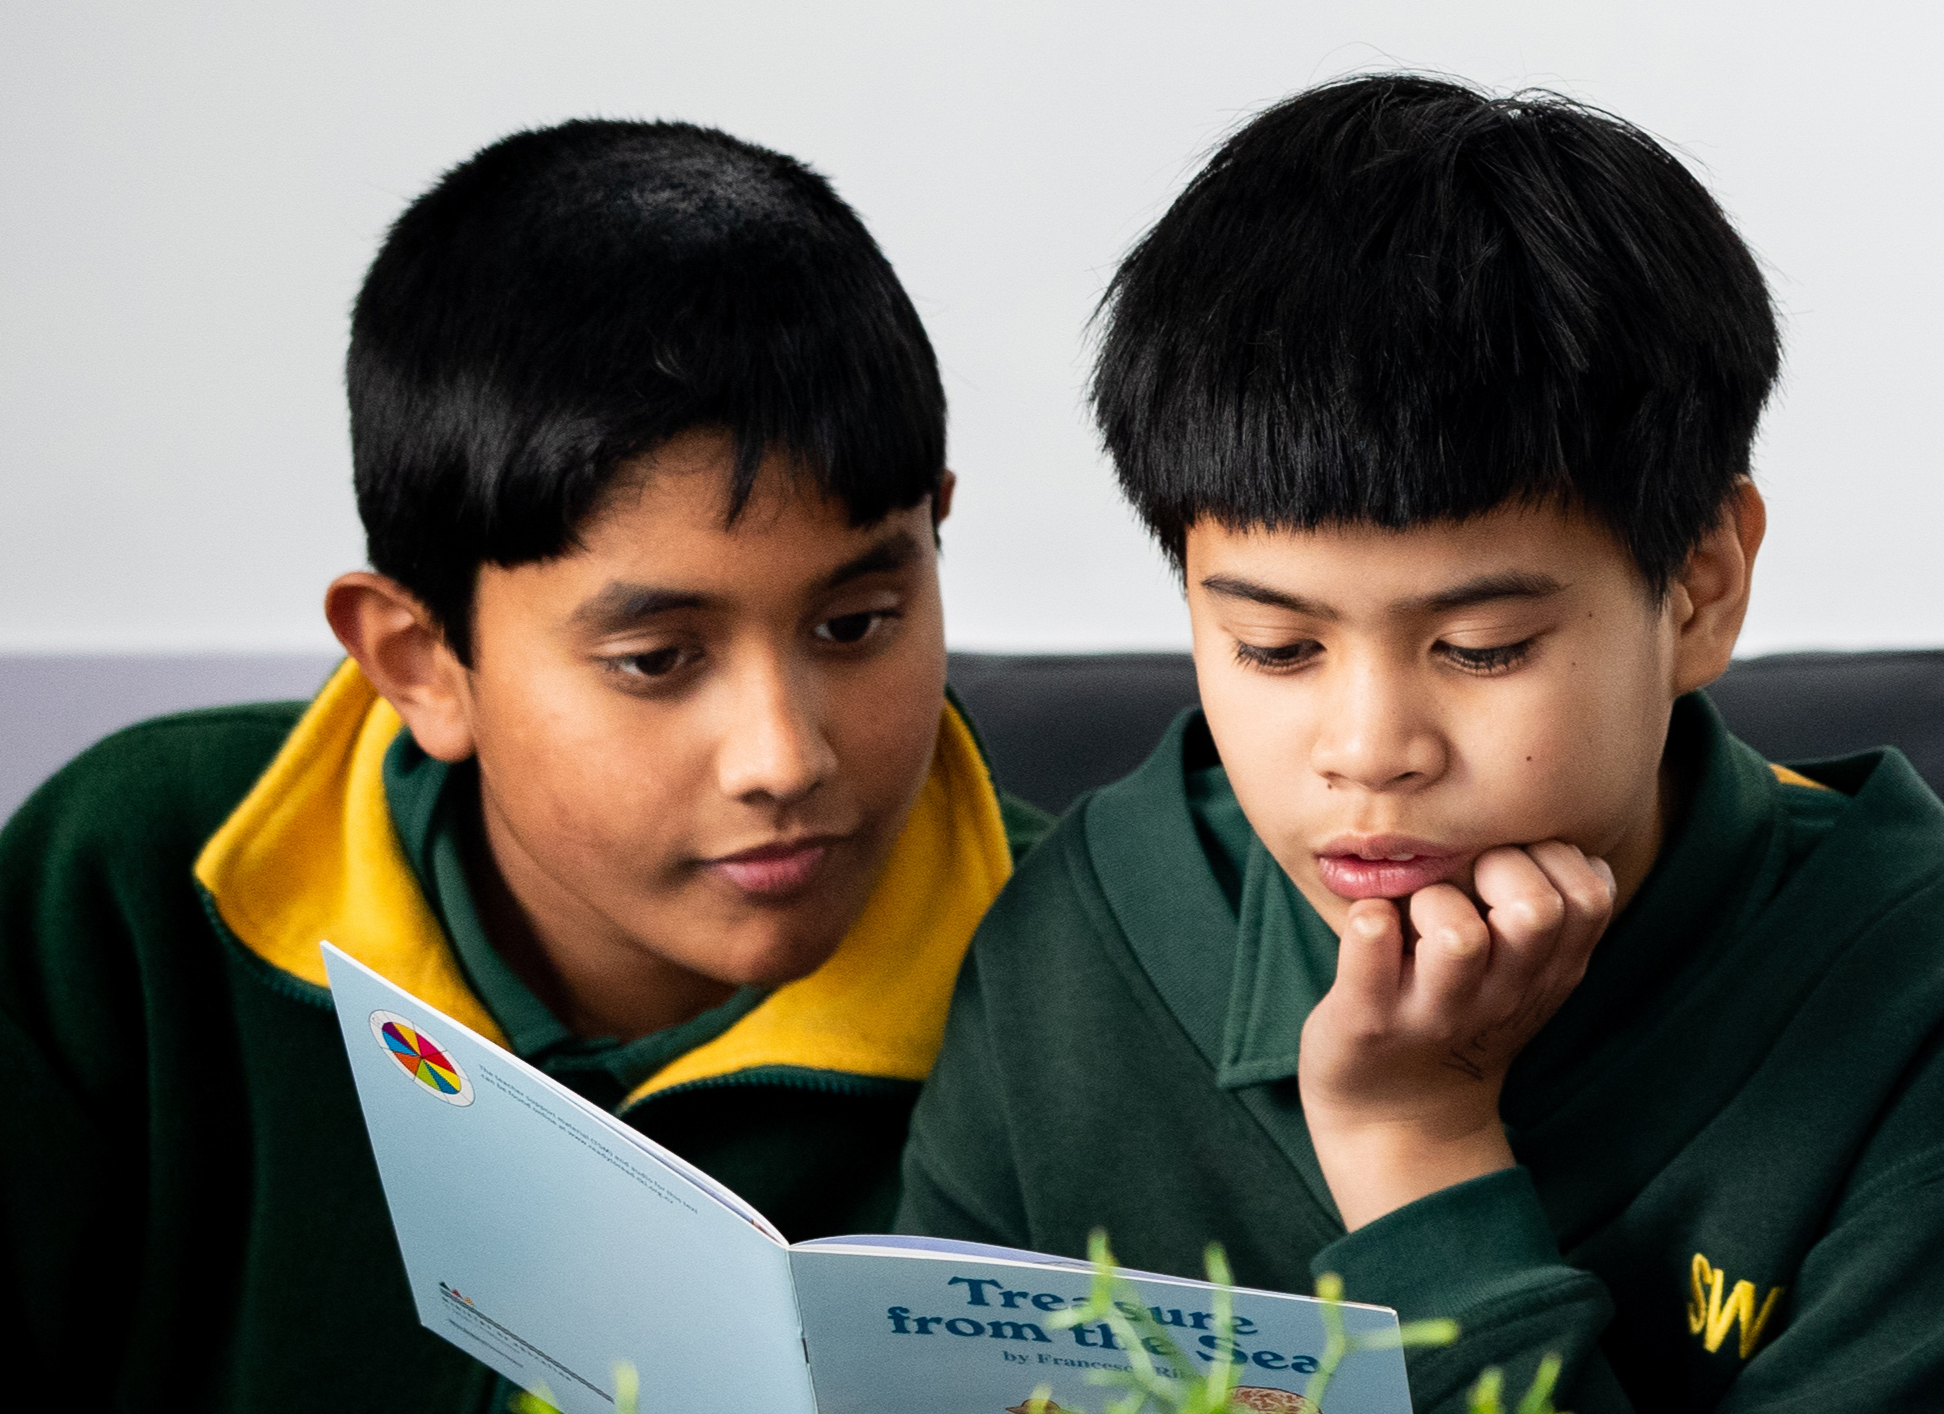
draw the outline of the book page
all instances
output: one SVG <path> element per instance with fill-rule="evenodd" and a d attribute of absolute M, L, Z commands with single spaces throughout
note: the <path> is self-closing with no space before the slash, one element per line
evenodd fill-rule
<path fill-rule="evenodd" d="M 829 1249 L 872 1254 L 903 1251 L 952 1255 L 971 1258 L 1021 1262 L 1091 1272 L 1091 1265 L 1085 1261 L 992 1244 L 908 1234 L 871 1234 L 812 1239 L 794 1245 L 800 1249 Z"/>
<path fill-rule="evenodd" d="M 615 1362 L 628 1360 L 639 1372 L 643 1410 L 680 1409 L 698 1414 L 815 1414 L 786 1251 L 771 1225 L 727 1190 L 547 1076 L 326 945 L 332 993 L 407 1275 L 423 1325 L 569 1414 L 613 1414 Z"/>
<path fill-rule="evenodd" d="M 791 1256 L 820 1414 L 1021 1414 L 1035 1387 L 1046 1385 L 1058 1410 L 1099 1414 L 1114 1392 L 1088 1381 L 1088 1371 L 1128 1368 L 1128 1356 L 1108 1327 L 1098 1324 L 1062 1330 L 1048 1324 L 1051 1314 L 1087 1298 L 1092 1268 L 1071 1258 L 1001 1259 L 979 1254 L 1012 1250 L 926 1240 L 859 1237 L 796 1245 Z M 1238 1363 L 1249 1408 L 1311 1414 L 1299 1397 L 1323 1350 L 1320 1304 L 1309 1298 L 1244 1289 L 1234 1292 L 1235 1339 L 1225 1341 L 1213 1328 L 1212 1288 L 1205 1283 L 1127 1272 L 1140 1299 L 1201 1374 L 1217 1359 Z M 1410 1403 L 1401 1351 L 1358 1352 L 1343 1363 L 1329 1391 L 1329 1414 L 1409 1414 Z M 1348 1302 L 1340 1308 L 1349 1332 L 1396 1330 L 1394 1311 Z"/>

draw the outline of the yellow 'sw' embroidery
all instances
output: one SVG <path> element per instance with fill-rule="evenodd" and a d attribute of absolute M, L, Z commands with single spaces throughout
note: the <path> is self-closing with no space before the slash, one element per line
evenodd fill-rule
<path fill-rule="evenodd" d="M 1730 1327 L 1740 1321 L 1739 1354 L 1744 1361 L 1752 1354 L 1786 1287 L 1772 1287 L 1756 1311 L 1756 1286 L 1748 1280 L 1737 1281 L 1724 1299 L 1725 1270 L 1713 1267 L 1703 1254 L 1696 1252 L 1691 1263 L 1691 1299 L 1687 1309 L 1689 1332 L 1702 1336 L 1705 1349 L 1712 1354 L 1719 1349 Z"/>

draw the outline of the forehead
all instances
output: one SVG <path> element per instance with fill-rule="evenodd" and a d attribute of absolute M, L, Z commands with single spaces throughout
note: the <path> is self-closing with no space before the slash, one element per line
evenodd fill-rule
<path fill-rule="evenodd" d="M 662 578 L 674 573 L 735 583 L 815 575 L 847 562 L 891 536 L 919 534 L 930 522 L 930 501 L 891 511 L 874 521 L 856 525 L 850 506 L 827 491 L 820 480 L 784 454 L 771 451 L 760 464 L 750 494 L 739 506 L 735 501 L 735 444 L 727 432 L 693 429 L 622 470 L 576 533 L 576 547 L 568 553 L 576 572 L 587 575 L 603 567 L 616 574 L 655 569 Z"/>
<path fill-rule="evenodd" d="M 1184 565 L 1191 590 L 1211 576 L 1235 576 L 1308 599 L 1343 607 L 1376 608 L 1426 599 L 1485 576 L 1547 577 L 1562 584 L 1603 592 L 1641 592 L 1645 584 L 1623 546 L 1603 524 L 1581 512 L 1553 507 L 1504 507 L 1459 521 L 1435 521 L 1395 530 L 1357 522 L 1302 529 L 1235 528 L 1204 520 L 1188 529 Z"/>
<path fill-rule="evenodd" d="M 833 557 L 840 559 L 881 530 L 882 525 L 852 526 L 847 508 L 807 481 L 792 478 L 782 469 L 765 465 L 748 500 L 732 517 L 730 469 L 676 464 L 637 474 L 611 490 L 576 533 L 577 546 L 562 559 L 581 561 L 580 569 L 629 565 L 706 574 L 716 570 L 747 572 L 761 567 L 756 562 L 814 562 Z"/>
<path fill-rule="evenodd" d="M 740 508 L 732 507 L 736 447 L 728 432 L 694 428 L 669 440 L 654 452 L 622 468 L 575 533 L 580 552 L 595 555 L 626 555 L 648 545 L 665 554 L 761 541 L 801 541 L 810 547 L 870 531 L 851 526 L 847 508 L 823 492 L 812 477 L 796 475 L 787 457 L 773 453 L 763 459 L 752 494 Z"/>
<path fill-rule="evenodd" d="M 578 531 L 575 544 L 559 557 L 513 567 L 483 566 L 476 599 L 482 619 L 509 612 L 601 630 L 680 607 L 759 610 L 789 605 L 860 575 L 929 563 L 929 510 L 922 505 L 862 526 L 852 525 L 847 507 L 823 493 L 811 478 L 791 476 L 787 465 L 766 460 L 751 497 L 731 519 L 732 449 L 728 438 L 697 434 L 682 438 L 617 480 Z"/>

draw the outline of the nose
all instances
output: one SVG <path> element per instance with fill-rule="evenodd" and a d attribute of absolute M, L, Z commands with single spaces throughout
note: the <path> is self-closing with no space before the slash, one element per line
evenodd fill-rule
<path fill-rule="evenodd" d="M 1449 759 L 1444 739 L 1407 672 L 1379 661 L 1349 665 L 1337 673 L 1311 753 L 1311 765 L 1332 787 L 1390 792 L 1420 789 L 1442 775 Z"/>
<path fill-rule="evenodd" d="M 749 665 L 737 678 L 726 706 L 726 725 L 717 754 L 718 788 L 731 798 L 753 803 L 789 804 L 805 798 L 831 777 L 837 766 L 836 755 L 823 730 L 820 697 L 813 682 L 801 680 L 785 662 L 766 661 Z"/>

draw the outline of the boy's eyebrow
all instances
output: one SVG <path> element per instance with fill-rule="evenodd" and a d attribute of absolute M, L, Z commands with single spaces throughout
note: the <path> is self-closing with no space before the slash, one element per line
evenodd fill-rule
<path fill-rule="evenodd" d="M 835 569 L 822 581 L 821 588 L 828 591 L 867 575 L 904 569 L 920 556 L 922 550 L 911 531 L 901 529 L 885 536 L 869 549 Z"/>
<path fill-rule="evenodd" d="M 1201 581 L 1202 587 L 1210 593 L 1226 598 L 1239 599 L 1281 609 L 1328 622 L 1336 621 L 1340 616 L 1337 610 L 1328 605 L 1276 589 L 1242 577 L 1227 575 L 1210 575 Z"/>
<path fill-rule="evenodd" d="M 713 607 L 720 602 L 716 597 L 694 592 L 673 590 L 642 584 L 616 580 L 580 605 L 570 617 L 577 626 L 598 634 L 619 632 L 665 612 Z M 899 570 L 920 556 L 920 547 L 911 532 L 901 530 L 887 535 L 872 547 L 833 570 L 820 581 L 818 588 L 826 591 L 871 574 Z"/>
<path fill-rule="evenodd" d="M 1446 611 L 1503 599 L 1542 599 L 1560 592 L 1566 587 L 1552 576 L 1537 572 L 1508 571 L 1478 576 L 1448 589 L 1402 602 L 1398 607 L 1410 611 Z"/>
<path fill-rule="evenodd" d="M 570 620 L 576 625 L 597 633 L 610 633 L 625 629 L 657 615 L 677 610 L 707 607 L 714 602 L 708 595 L 670 590 L 642 584 L 617 581 L 609 584 L 574 610 Z"/>
<path fill-rule="evenodd" d="M 1400 601 L 1393 608 L 1409 613 L 1446 611 L 1509 598 L 1540 599 L 1559 593 L 1565 586 L 1547 574 L 1533 572 L 1511 571 L 1482 575 L 1436 593 Z M 1213 575 L 1201 580 L 1203 588 L 1214 594 L 1266 605 L 1328 622 L 1339 620 L 1341 614 L 1329 605 L 1236 576 Z"/>

